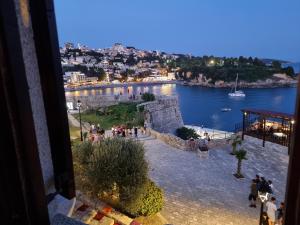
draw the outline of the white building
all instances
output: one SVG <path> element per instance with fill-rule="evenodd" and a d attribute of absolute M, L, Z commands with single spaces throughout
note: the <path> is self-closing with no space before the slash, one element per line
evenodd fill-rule
<path fill-rule="evenodd" d="M 65 72 L 65 77 L 68 78 L 69 83 L 81 83 L 86 81 L 86 75 L 80 72 L 76 71 L 72 72 Z"/>

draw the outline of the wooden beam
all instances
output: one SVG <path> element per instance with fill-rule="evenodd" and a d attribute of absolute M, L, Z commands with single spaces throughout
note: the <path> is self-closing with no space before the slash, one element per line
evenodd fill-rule
<path fill-rule="evenodd" d="M 297 97 L 295 117 L 294 131 L 292 137 L 292 141 L 291 145 L 289 163 L 288 174 L 286 194 L 285 203 L 286 201 L 285 218 L 285 225 L 293 225 L 300 224 L 300 137 L 300 122 L 299 124 L 300 118 L 300 84 L 298 81 L 298 86 Z"/>

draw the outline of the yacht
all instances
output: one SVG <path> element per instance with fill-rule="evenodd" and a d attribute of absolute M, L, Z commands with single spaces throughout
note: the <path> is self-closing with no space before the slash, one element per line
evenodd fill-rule
<path fill-rule="evenodd" d="M 231 108 L 222 108 L 221 111 L 224 112 L 228 112 L 232 110 Z"/>
<path fill-rule="evenodd" d="M 246 96 L 244 92 L 241 90 L 237 90 L 238 76 L 238 75 L 237 73 L 236 79 L 234 91 L 227 94 L 231 97 L 244 97 Z"/>

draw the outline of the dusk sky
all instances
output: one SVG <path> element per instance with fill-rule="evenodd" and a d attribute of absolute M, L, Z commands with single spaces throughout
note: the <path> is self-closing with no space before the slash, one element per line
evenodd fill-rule
<path fill-rule="evenodd" d="M 79 0 L 55 0 L 56 14 L 59 36 L 61 46 L 66 42 L 82 43 L 94 48 L 103 48 L 112 46 L 115 42 L 119 42 L 125 45 L 147 50 L 158 50 L 173 53 L 189 53 L 194 55 L 237 56 L 254 56 L 262 58 L 272 58 L 300 62 L 300 0 L 183 0 Z"/>

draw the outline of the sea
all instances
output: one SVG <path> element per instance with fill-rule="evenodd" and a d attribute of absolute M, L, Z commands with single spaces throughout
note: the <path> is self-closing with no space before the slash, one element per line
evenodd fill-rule
<path fill-rule="evenodd" d="M 197 86 L 186 86 L 178 84 L 154 84 L 150 85 L 146 84 L 136 84 L 123 87 L 114 87 L 85 90 L 71 92 L 67 92 L 66 95 L 115 95 L 121 92 L 123 95 L 132 94 L 137 94 L 148 92 L 160 95 L 166 95 L 170 96 L 174 95 L 178 96 L 181 111 L 183 119 L 185 125 L 202 126 L 213 129 L 233 132 L 236 124 L 241 123 L 242 119 L 242 114 L 241 110 L 245 108 L 259 109 L 279 112 L 294 113 L 297 87 L 270 88 L 248 89 L 243 89 L 246 95 L 244 98 L 234 98 L 227 96 L 231 89 L 215 88 L 209 88 Z M 227 112 L 222 112 L 221 108 L 231 108 L 231 111 Z"/>

